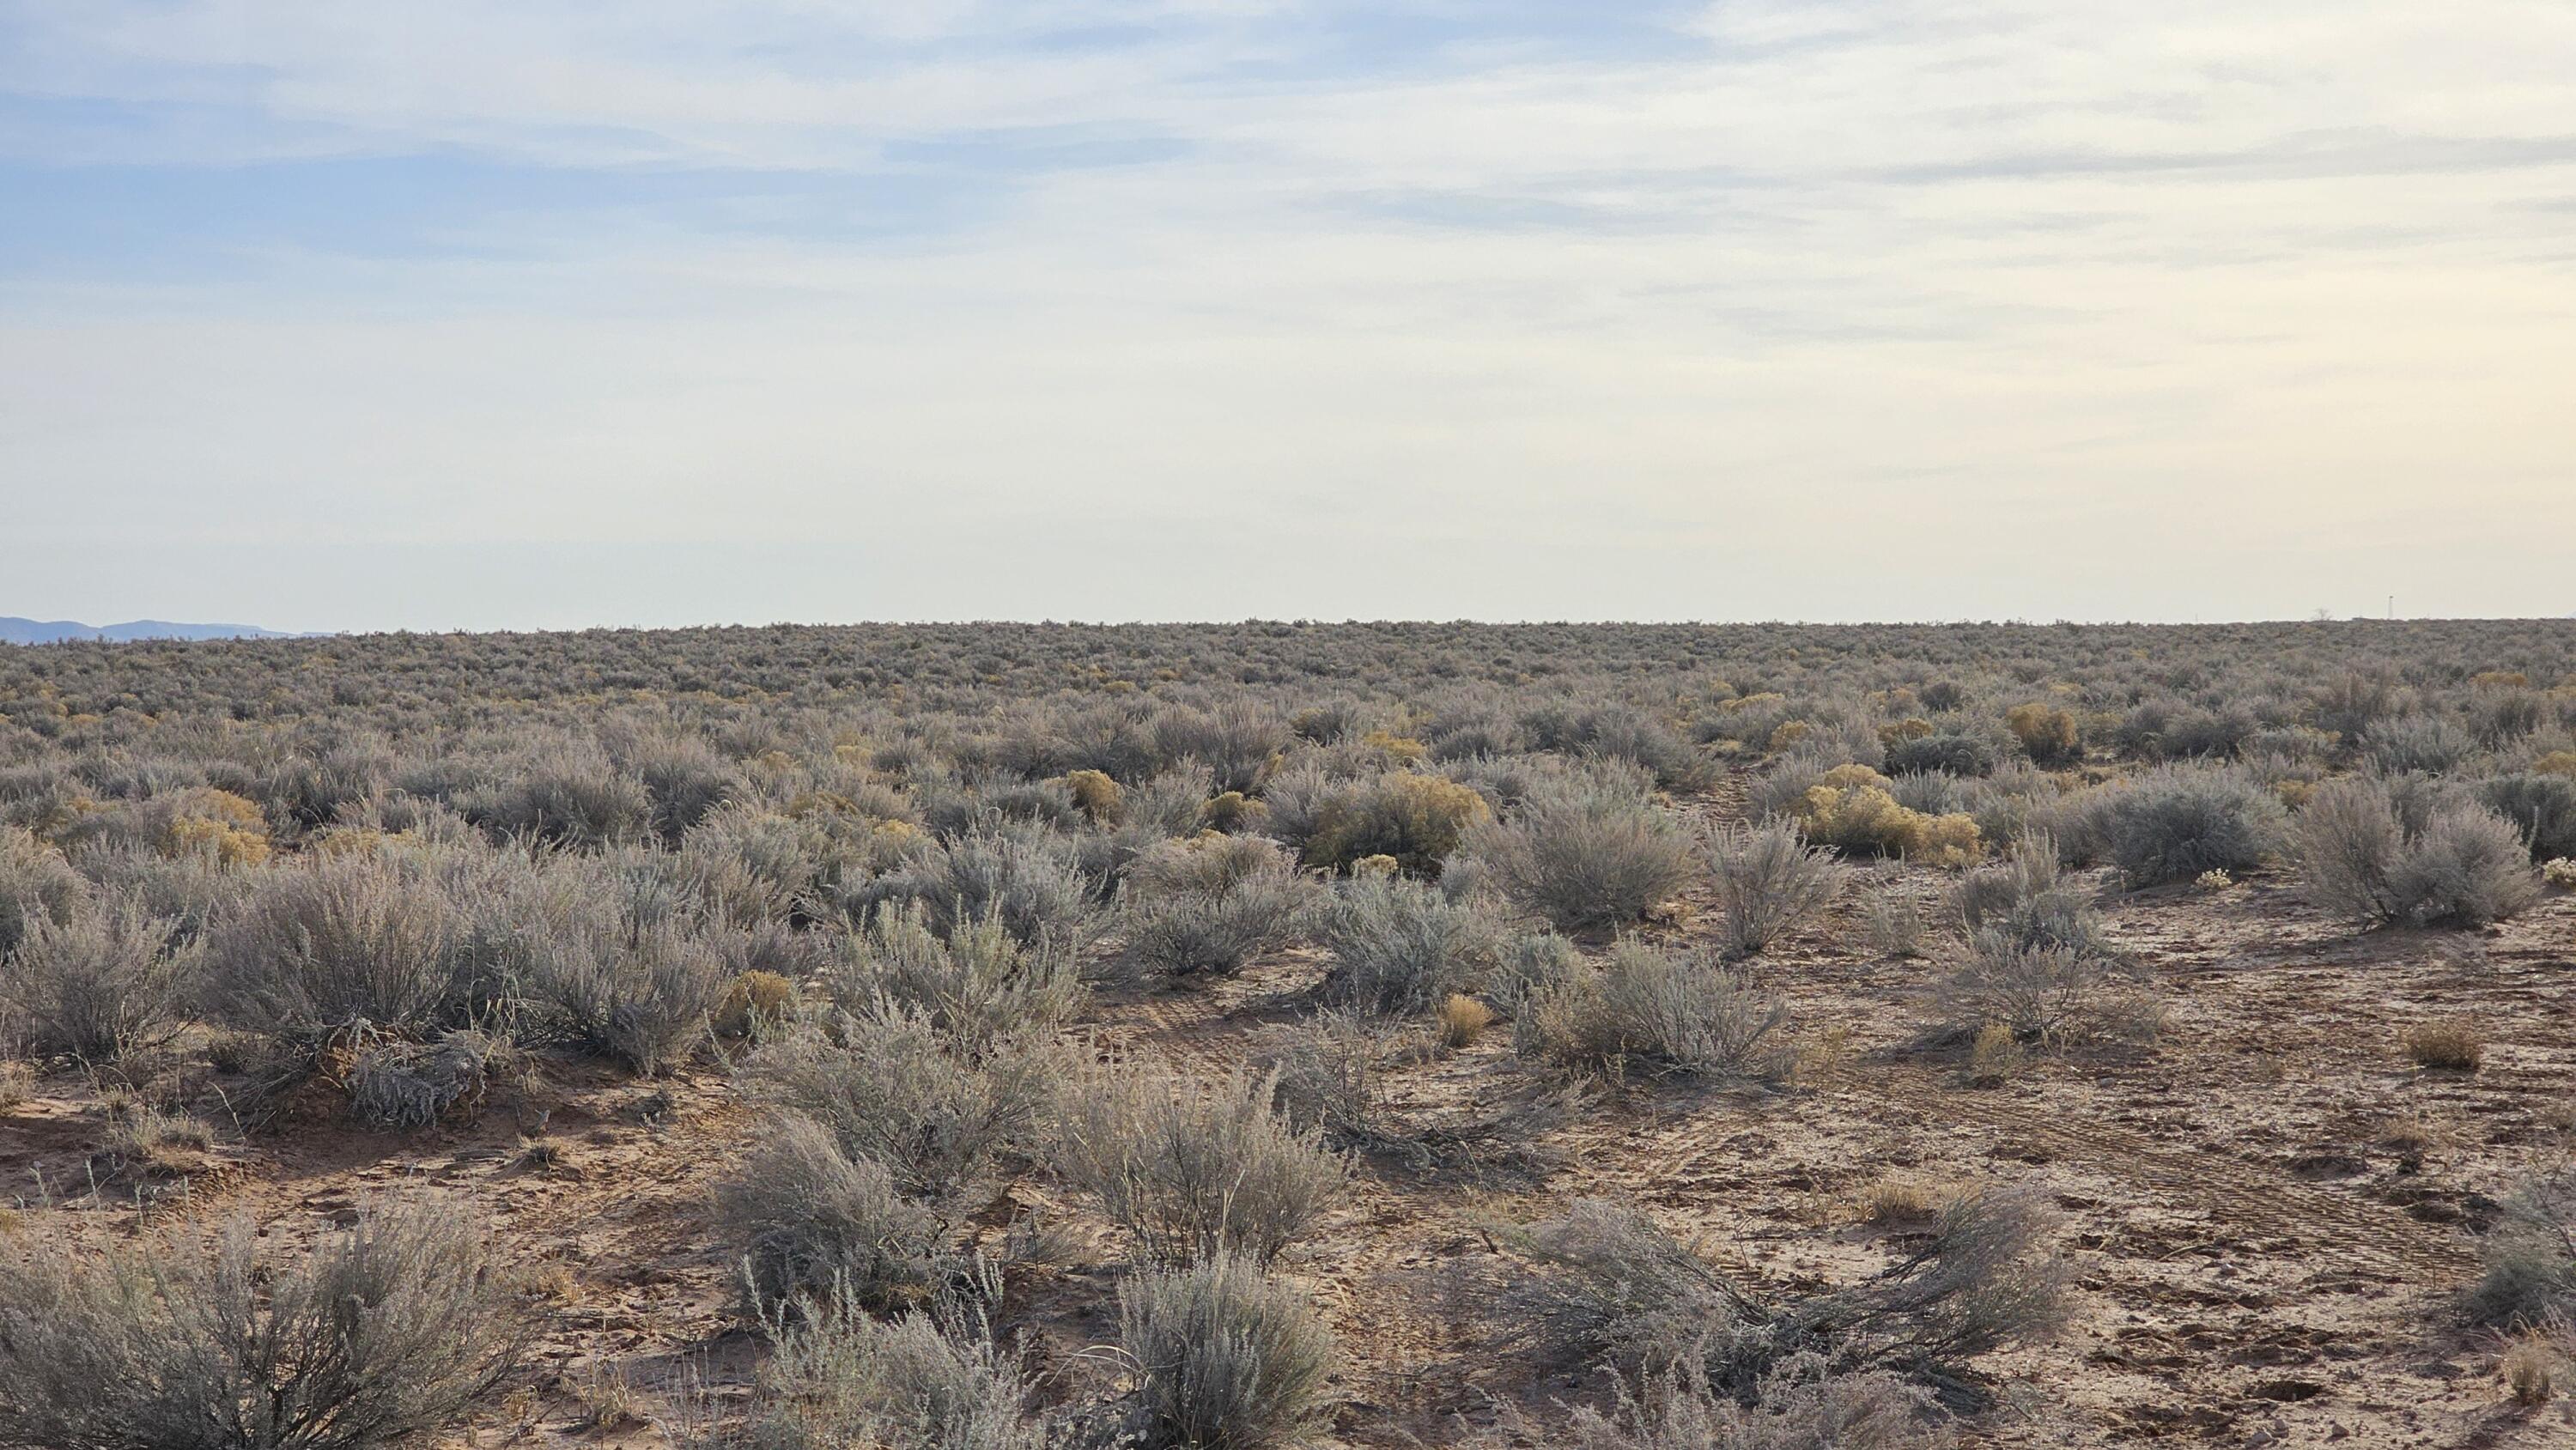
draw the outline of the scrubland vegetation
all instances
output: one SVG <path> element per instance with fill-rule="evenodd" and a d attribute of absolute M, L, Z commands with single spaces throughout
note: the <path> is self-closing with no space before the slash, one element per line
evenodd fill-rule
<path fill-rule="evenodd" d="M 0 1171 L 0 1445 L 113 1449 L 601 1442 L 706 1447 L 1262 1447 L 1331 1442 L 1816 1450 L 2323 1433 L 2395 1446 L 2393 1408 L 2303 1372 L 2300 1343 L 2242 1362 L 2142 1323 L 2214 1290 L 2175 1278 L 2237 1254 L 2279 1255 L 2238 1309 L 2399 1297 L 2444 1357 L 2457 1425 L 2560 1414 L 2576 1337 L 2576 1062 L 2549 1011 L 2576 949 L 2576 624 L 2352 624 L 2209 628 L 1252 625 L 1195 627 L 925 626 L 0 648 Z M 591 1306 L 648 1289 L 670 1316 Z"/>

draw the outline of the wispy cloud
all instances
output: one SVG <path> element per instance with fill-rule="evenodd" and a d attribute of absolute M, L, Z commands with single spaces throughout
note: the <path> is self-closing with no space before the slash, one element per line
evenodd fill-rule
<path fill-rule="evenodd" d="M 5 572 L 57 588 L 197 590 L 168 604 L 62 594 L 52 613 L 215 612 L 245 551 L 779 548 L 880 550 L 864 578 L 772 570 L 782 613 L 904 614 L 1002 570 L 1034 613 L 2301 614 L 2398 568 L 2463 611 L 2563 610 L 2547 571 L 2420 557 L 2425 538 L 2488 535 L 2576 564 L 2576 488 L 2562 400 L 2575 373 L 2576 11 L 2517 0 L 2072 7 L 1998 0 L 1611 6 L 1555 3 L 455 4 L 0 2 L 0 494 Z M 509 622 L 513 595 L 424 583 L 420 597 L 356 606 L 305 596 L 277 624 Z M 141 540 L 168 551 L 152 569 L 54 570 L 62 552 Z M 735 586 L 678 581 L 669 608 L 762 617 Z M 1163 566 L 1210 548 L 1280 559 L 1231 571 Z M 1461 602 L 1387 576 L 1410 546 Z M 882 564 L 888 540 L 949 560 L 946 574 Z M 612 618 L 528 592 L 534 623 Z M 1552 550 L 1595 577 L 1514 581 Z"/>

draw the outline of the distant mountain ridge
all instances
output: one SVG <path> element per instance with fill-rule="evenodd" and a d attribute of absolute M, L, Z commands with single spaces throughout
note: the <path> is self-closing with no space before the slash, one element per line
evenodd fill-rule
<path fill-rule="evenodd" d="M 153 620 L 139 620 L 105 626 L 94 626 L 74 621 L 41 621 L 17 617 L 0 617 L 0 644 L 42 644 L 69 641 L 129 642 L 148 640 L 257 639 L 314 637 L 244 625 L 221 623 L 188 623 Z"/>

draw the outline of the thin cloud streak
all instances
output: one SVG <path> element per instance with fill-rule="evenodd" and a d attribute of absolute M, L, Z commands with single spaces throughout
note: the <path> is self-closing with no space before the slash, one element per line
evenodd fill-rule
<path fill-rule="evenodd" d="M 901 616 L 985 584 L 1016 613 L 1786 615 L 2135 612 L 2181 618 L 2335 605 L 2426 538 L 2512 538 L 2523 559 L 2576 563 L 2566 392 L 2576 353 L 2565 205 L 2576 192 L 2576 22 L 2560 7 L 2483 0 L 2435 17 L 2396 3 L 2173 6 L 2090 14 L 2035 4 L 1739 4 L 1594 18 L 1603 7 L 468 5 L 376 16 L 329 5 L 102 3 L 0 6 L 0 189 L 40 211 L 0 258 L 0 572 L 66 589 L 133 587 L 139 573 L 39 573 L 38 553 L 150 545 L 182 600 L 29 600 L 14 613 L 237 615 L 238 562 L 286 540 L 339 557 L 458 561 L 458 583 L 407 574 L 421 620 L 510 621 L 482 552 L 741 560 L 777 551 L 778 600 L 680 568 L 653 605 L 713 618 Z M 2550 573 L 2501 570 L 2466 547 L 2410 569 L 2466 612 L 2560 612 Z M 264 584 L 281 625 L 337 625 L 320 574 Z M 880 561 L 840 579 L 799 550 L 837 546 Z M 547 590 L 547 622 L 579 622 L 578 596 Z M 1207 549 L 1265 559 L 1239 572 L 1198 562 Z"/>

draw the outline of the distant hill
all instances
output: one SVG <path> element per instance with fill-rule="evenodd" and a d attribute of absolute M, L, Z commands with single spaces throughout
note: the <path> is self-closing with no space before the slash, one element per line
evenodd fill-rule
<path fill-rule="evenodd" d="M 117 642 L 149 640 L 183 640 L 310 637 L 244 625 L 220 623 L 187 623 L 151 620 L 140 620 L 97 627 L 74 621 L 41 621 L 16 617 L 0 617 L 0 643 L 39 644 L 78 640 Z"/>

